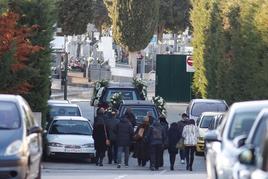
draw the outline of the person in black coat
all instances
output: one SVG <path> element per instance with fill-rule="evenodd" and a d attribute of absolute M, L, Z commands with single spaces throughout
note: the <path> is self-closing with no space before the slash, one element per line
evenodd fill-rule
<path fill-rule="evenodd" d="M 134 155 L 137 159 L 138 163 L 139 166 L 143 166 L 144 167 L 149 159 L 150 159 L 149 151 L 149 147 L 146 141 L 145 142 L 145 137 L 148 132 L 150 124 L 149 123 L 149 118 L 147 117 L 145 117 L 143 123 L 138 126 L 134 134 L 134 139 L 136 142 L 134 146 Z"/>
<path fill-rule="evenodd" d="M 117 137 L 115 132 L 117 125 L 120 121 L 117 117 L 117 111 L 112 111 L 112 112 L 110 117 L 106 119 L 106 126 L 108 130 L 110 142 L 110 145 L 108 147 L 108 160 L 109 164 L 112 164 L 112 161 L 114 161 L 114 163 L 117 163 L 117 150 L 118 150 L 116 138 Z"/>
<path fill-rule="evenodd" d="M 182 134 L 184 126 L 186 126 L 188 124 L 189 118 L 188 120 L 188 115 L 185 113 L 183 113 L 182 116 L 182 121 L 181 119 L 178 123 L 178 132 L 180 136 L 181 138 L 182 136 Z M 185 164 L 185 158 L 186 156 L 185 151 L 184 149 L 180 149 L 180 154 L 181 164 Z"/>
<path fill-rule="evenodd" d="M 169 125 L 167 121 L 165 116 L 163 115 L 162 114 L 159 118 L 161 126 L 163 127 L 166 138 L 164 140 L 164 144 L 163 148 L 161 152 L 159 167 L 163 167 L 164 161 L 164 151 L 167 147 L 168 143 L 168 138 L 167 136 Z"/>
<path fill-rule="evenodd" d="M 168 131 L 168 150 L 170 158 L 170 170 L 174 170 L 174 165 L 176 157 L 177 153 L 178 155 L 178 150 L 176 146 L 178 142 L 180 139 L 180 134 L 178 132 L 178 124 L 176 123 L 172 123 Z"/>
<path fill-rule="evenodd" d="M 136 118 L 134 114 L 132 113 L 132 109 L 131 108 L 127 108 L 127 110 L 124 116 L 126 118 L 131 122 L 133 129 L 136 125 Z"/>
<path fill-rule="evenodd" d="M 125 166 L 128 167 L 129 155 L 129 149 L 132 142 L 134 131 L 134 130 L 130 121 L 128 118 L 124 117 L 117 125 L 116 130 L 116 134 L 118 149 L 117 159 L 118 165 L 117 167 L 120 168 L 121 166 L 122 156 L 123 151 L 125 155 Z"/>
<path fill-rule="evenodd" d="M 108 129 L 106 128 L 104 114 L 103 115 L 104 110 L 100 110 L 99 109 L 98 114 L 94 121 L 93 129 L 93 133 L 94 145 L 96 152 L 96 165 L 103 166 L 103 159 L 105 156 L 106 148 L 107 150 L 106 140 L 108 140 Z"/>

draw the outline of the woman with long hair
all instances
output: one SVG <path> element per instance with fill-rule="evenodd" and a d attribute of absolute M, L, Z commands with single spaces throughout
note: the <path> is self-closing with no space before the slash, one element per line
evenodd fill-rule
<path fill-rule="evenodd" d="M 134 139 L 136 142 L 134 148 L 134 155 L 137 159 L 139 167 L 140 166 L 145 166 L 150 157 L 149 156 L 148 149 L 149 147 L 145 140 L 145 136 L 148 131 L 150 125 L 148 117 L 145 117 L 143 123 L 139 125 L 134 134 Z"/>

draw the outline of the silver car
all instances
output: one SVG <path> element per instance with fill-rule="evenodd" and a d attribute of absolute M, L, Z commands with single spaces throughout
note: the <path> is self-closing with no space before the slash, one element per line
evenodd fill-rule
<path fill-rule="evenodd" d="M 42 128 L 38 126 L 31 109 L 27 102 L 19 95 L 0 95 L 0 179 L 41 179 L 41 167 L 42 145 Z"/>
<path fill-rule="evenodd" d="M 207 150 L 206 158 L 207 166 L 208 178 L 219 179 L 228 179 L 232 178 L 232 170 L 234 165 L 237 161 L 237 158 L 241 150 L 237 144 L 234 141 L 235 138 L 242 135 L 248 135 L 251 128 L 259 112 L 264 108 L 268 108 L 268 100 L 264 101 L 254 101 L 234 103 L 226 114 L 224 118 L 222 123 L 217 130 L 209 131 L 206 135 L 204 139 L 212 143 Z"/>
<path fill-rule="evenodd" d="M 51 159 L 57 157 L 63 158 L 82 159 L 94 159 L 96 152 L 94 148 L 94 141 L 92 137 L 92 127 L 88 119 L 82 117 L 72 116 L 59 116 L 54 118 L 50 125 L 46 134 L 46 148 L 45 152 L 47 158 Z"/>
<path fill-rule="evenodd" d="M 224 112 L 228 110 L 228 106 L 224 100 L 210 99 L 192 99 L 187 107 L 186 112 L 186 113 L 189 117 L 189 119 L 194 119 L 196 122 L 200 116 L 204 112 Z"/>
<path fill-rule="evenodd" d="M 249 179 L 252 172 L 252 171 L 256 170 L 258 166 L 258 162 L 261 155 L 261 147 L 263 144 L 267 135 L 268 129 L 268 109 L 263 109 L 259 114 L 255 121 L 249 134 L 247 138 L 243 136 L 238 136 L 236 140 L 238 141 L 236 142 L 241 144 L 239 145 L 243 145 L 242 150 L 238 157 L 239 161 L 234 165 L 233 176 L 234 179 Z"/>

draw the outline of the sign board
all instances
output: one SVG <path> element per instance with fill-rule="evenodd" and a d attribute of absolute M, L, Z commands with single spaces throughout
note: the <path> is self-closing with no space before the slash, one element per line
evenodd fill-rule
<path fill-rule="evenodd" d="M 191 56 L 186 56 L 186 72 L 195 72 L 195 70 L 193 66 L 193 57 Z"/>

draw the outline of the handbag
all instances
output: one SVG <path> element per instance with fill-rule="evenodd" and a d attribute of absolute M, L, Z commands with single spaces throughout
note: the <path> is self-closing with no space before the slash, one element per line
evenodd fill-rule
<path fill-rule="evenodd" d="M 183 150 L 185 147 L 184 143 L 184 139 L 183 138 L 179 138 L 181 139 L 177 142 L 176 147 L 178 149 Z"/>
<path fill-rule="evenodd" d="M 138 132 L 138 135 L 141 139 L 143 136 L 144 132 L 144 128 L 140 128 Z"/>
<path fill-rule="evenodd" d="M 110 146 L 110 140 L 108 138 L 106 127 L 105 123 L 104 125 L 105 139 L 106 139 L 105 142 L 106 145 L 109 146 Z"/>

